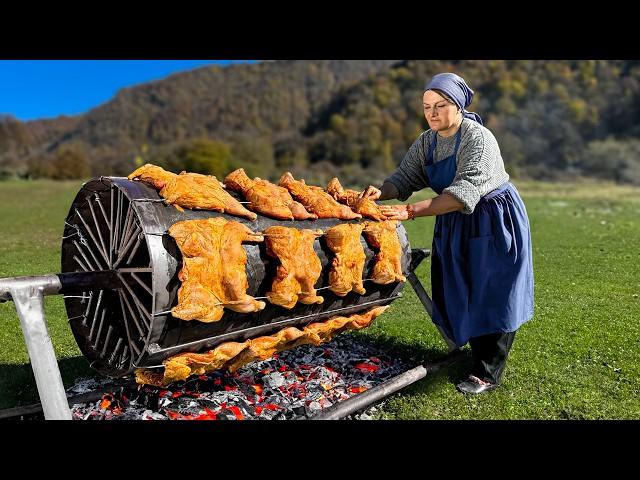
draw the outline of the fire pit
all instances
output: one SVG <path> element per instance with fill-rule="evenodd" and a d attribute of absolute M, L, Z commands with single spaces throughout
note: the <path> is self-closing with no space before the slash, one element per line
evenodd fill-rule
<path fill-rule="evenodd" d="M 283 352 L 269 359 L 245 365 L 233 374 L 218 372 L 191 378 L 183 382 L 177 382 L 165 388 L 147 386 L 119 388 L 104 394 L 102 398 L 94 402 L 73 405 L 71 410 L 74 419 L 85 420 L 242 420 L 305 419 L 312 418 L 323 410 L 379 385 L 409 368 L 407 361 L 389 356 L 367 342 L 360 334 L 344 334 L 321 346 L 305 345 Z M 81 383 L 71 389 L 69 393 L 83 393 L 85 384 Z"/>

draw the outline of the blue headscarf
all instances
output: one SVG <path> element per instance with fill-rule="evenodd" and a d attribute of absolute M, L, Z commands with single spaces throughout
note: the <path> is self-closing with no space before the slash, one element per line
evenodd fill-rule
<path fill-rule="evenodd" d="M 461 111 L 464 118 L 468 118 L 481 124 L 483 124 L 481 117 L 476 113 L 465 110 L 471 103 L 475 92 L 467 85 L 463 78 L 453 73 L 442 73 L 434 76 L 425 86 L 424 91 L 436 89 L 442 91 L 450 97 Z"/>

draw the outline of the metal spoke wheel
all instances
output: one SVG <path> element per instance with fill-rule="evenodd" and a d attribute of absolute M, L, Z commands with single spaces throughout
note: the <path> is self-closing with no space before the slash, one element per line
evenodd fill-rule
<path fill-rule="evenodd" d="M 116 271 L 124 287 L 117 290 L 98 289 L 85 291 L 82 295 L 65 297 L 65 303 L 71 328 L 81 349 L 93 368 L 107 375 L 119 376 L 129 371 L 142 358 L 149 336 L 152 317 L 152 270 L 144 233 L 131 201 L 119 187 L 105 179 L 85 184 L 74 202 L 65 223 L 62 252 L 62 272 L 81 272 L 107 270 Z"/>

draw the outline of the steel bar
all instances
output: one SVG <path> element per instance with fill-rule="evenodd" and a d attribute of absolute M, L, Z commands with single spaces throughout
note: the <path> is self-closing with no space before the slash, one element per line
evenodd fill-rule
<path fill-rule="evenodd" d="M 122 292 L 122 297 L 125 303 L 133 321 L 140 335 L 140 338 L 144 338 L 144 332 L 138 321 L 134 311 L 130 304 L 124 291 L 120 291 Z"/>
<path fill-rule="evenodd" d="M 418 366 L 364 392 L 356 395 L 346 400 L 337 403 L 323 410 L 318 414 L 310 418 L 312 420 L 338 420 L 364 408 L 377 401 L 388 396 L 405 387 L 423 378 L 427 375 L 427 369 L 423 366 Z"/>
<path fill-rule="evenodd" d="M 119 274 L 120 273 L 129 273 L 133 272 L 138 273 L 152 273 L 154 269 L 147 267 L 140 267 L 138 268 L 122 268 L 118 269 Z"/>
<path fill-rule="evenodd" d="M 276 330 L 276 327 L 282 328 L 287 325 L 291 325 L 299 323 L 303 320 L 307 320 L 311 321 L 316 318 L 326 315 L 333 315 L 337 313 L 352 310 L 359 310 L 364 307 L 382 304 L 383 303 L 391 302 L 396 299 L 402 297 L 402 293 L 398 293 L 397 295 L 360 304 L 328 311 L 315 313 L 308 315 L 280 321 L 265 325 L 258 326 L 245 329 L 242 333 L 249 333 L 248 337 L 254 337 L 270 331 Z M 174 346 L 158 349 L 153 352 L 153 355 L 162 354 L 178 349 L 186 350 L 185 346 L 190 349 L 199 347 L 213 341 L 220 343 L 229 339 L 237 338 L 238 332 L 231 332 L 231 333 L 220 335 L 213 338 L 207 338 Z M 160 315 L 159 312 L 156 316 Z"/>
<path fill-rule="evenodd" d="M 43 294 L 56 293 L 61 289 L 60 279 L 54 275 L 39 277 L 25 277 L 0 280 L 0 297 L 7 295 L 12 299 L 16 307 L 35 378 L 44 413 L 46 419 L 72 419 L 54 349 L 49 334 L 45 318 Z"/>
<path fill-rule="evenodd" d="M 88 269 L 76 255 L 74 255 L 73 258 L 85 272 L 90 270 Z"/>
<path fill-rule="evenodd" d="M 140 234 L 138 234 L 138 238 L 135 245 L 125 263 L 129 265 L 137 252 L 139 248 L 142 243 L 143 238 L 144 240 L 144 235 Z"/>
<path fill-rule="evenodd" d="M 106 352 L 109 341 L 113 330 L 113 326 L 109 325 L 106 337 L 103 348 L 100 354 L 100 357 L 103 358 Z"/>
<path fill-rule="evenodd" d="M 117 267 L 124 258 L 124 257 L 131 246 L 138 233 L 141 233 L 138 229 L 136 235 L 132 236 L 131 237 L 124 247 L 120 250 L 117 258 L 114 264 L 113 268 L 117 268 Z"/>
<path fill-rule="evenodd" d="M 88 204 L 96 229 L 100 242 L 101 247 L 102 245 L 102 251 L 106 253 L 107 252 L 105 244 L 102 236 L 101 229 L 97 220 L 97 219 L 90 197 L 88 197 L 87 200 Z M 108 259 L 105 254 L 105 261 L 108 262 Z"/>
<path fill-rule="evenodd" d="M 120 203 L 121 192 L 118 188 L 116 192 L 116 196 L 115 215 L 116 215 L 114 224 L 113 249 L 113 253 L 117 255 L 118 247 L 118 241 L 119 225 Z"/>
<path fill-rule="evenodd" d="M 84 244 L 91 255 L 96 264 L 96 267 L 91 263 L 85 254 L 79 243 L 75 240 L 73 240 L 72 243 L 74 245 L 85 261 L 88 268 L 92 270 L 102 270 L 102 266 L 93 252 L 90 248 L 86 243 Z"/>
<path fill-rule="evenodd" d="M 123 342 L 123 338 L 119 337 L 113 352 L 112 353 L 108 361 L 108 364 L 113 364 L 120 348 Z"/>
<path fill-rule="evenodd" d="M 123 224 L 124 204 L 125 198 L 124 194 L 122 190 L 118 190 L 119 198 L 119 205 L 118 226 L 118 230 L 116 250 L 119 254 L 120 247 L 122 243 L 123 238 L 123 230 L 124 226 Z"/>
<path fill-rule="evenodd" d="M 76 213 L 78 217 L 79 217 L 85 228 L 90 237 L 94 243 L 94 244 L 98 249 L 106 262 L 108 262 L 108 257 L 104 251 L 100 250 L 100 246 L 96 240 L 94 235 L 93 234 L 93 233 L 84 219 L 77 209 L 76 208 Z M 86 245 L 87 245 L 88 248 L 88 242 Z"/>
<path fill-rule="evenodd" d="M 366 407 L 372 403 L 383 398 L 412 383 L 411 379 L 419 380 L 430 373 L 434 373 L 442 368 L 451 364 L 457 360 L 464 354 L 460 349 L 448 353 L 448 354 L 436 362 L 417 367 L 391 379 L 384 383 L 344 401 L 335 404 L 321 411 L 315 416 L 308 419 L 313 420 L 327 420 L 343 418 L 353 413 Z M 421 368 L 426 370 L 423 376 Z"/>
<path fill-rule="evenodd" d="M 141 287 L 151 295 L 153 295 L 151 288 L 144 283 L 135 273 L 131 272 L 131 276 L 139 283 Z"/>
<path fill-rule="evenodd" d="M 83 316 L 84 317 L 82 323 L 83 326 L 86 326 L 87 322 L 88 315 L 89 315 L 94 296 L 93 293 L 94 292 L 91 292 L 89 300 L 87 307 Z"/>
<path fill-rule="evenodd" d="M 433 306 L 430 298 L 419 280 L 413 271 L 406 276 L 424 307 L 430 318 L 433 318 Z M 449 351 L 450 353 L 458 348 L 454 341 L 449 338 L 442 327 L 440 325 L 434 324 L 447 345 Z"/>
<path fill-rule="evenodd" d="M 152 316 L 141 303 L 127 282 L 123 279 L 121 275 L 119 274 L 121 278 L 123 286 L 125 287 L 125 289 L 131 296 L 147 328 L 149 328 L 152 320 Z"/>
<path fill-rule="evenodd" d="M 122 356 L 121 356 L 119 361 L 117 365 L 117 368 L 122 368 L 122 367 L 126 361 L 130 359 L 129 354 L 129 346 L 125 345 Z"/>
<path fill-rule="evenodd" d="M 94 329 L 97 319 L 103 294 L 104 290 L 100 290 L 100 291 L 96 305 L 96 310 L 95 310 L 93 319 L 91 324 L 90 331 L 88 339 L 90 341 L 92 340 Z"/>
<path fill-rule="evenodd" d="M 118 291 L 123 317 L 123 323 L 124 323 L 128 341 L 128 343 L 132 350 L 136 350 L 136 355 L 140 355 L 140 352 L 135 345 L 130 334 L 129 326 L 127 317 L 125 311 L 125 307 L 123 299 L 123 291 Z M 125 352 L 127 351 L 127 347 L 125 345 Z"/>
<path fill-rule="evenodd" d="M 100 269 L 99 265 L 98 268 L 94 267 L 87 257 L 84 252 L 80 247 L 77 241 L 73 239 L 72 243 L 76 248 L 78 252 L 79 252 L 89 269 L 93 270 Z"/>
<path fill-rule="evenodd" d="M 126 242 L 130 233 L 130 229 L 132 226 L 132 222 L 131 221 L 133 216 L 132 213 L 132 209 L 130 205 L 129 205 L 124 222 L 122 240 L 123 243 L 127 243 Z M 133 222 L 134 225 L 136 223 L 134 222 Z"/>
<path fill-rule="evenodd" d="M 106 308 L 102 310 L 102 313 L 98 329 L 93 347 L 95 349 L 96 349 L 99 342 L 99 339 L 103 328 L 105 316 L 106 314 Z"/>
<path fill-rule="evenodd" d="M 116 272 L 112 271 L 96 271 L 94 272 L 70 272 L 57 274 L 62 286 L 59 293 L 65 294 L 72 293 L 77 293 L 84 290 L 111 289 L 116 289 L 121 287 L 121 281 Z"/>
<path fill-rule="evenodd" d="M 110 215 L 109 219 L 110 227 L 110 233 L 109 256 L 109 266 L 111 269 L 112 263 L 113 248 L 114 238 L 114 227 L 113 223 L 114 207 L 114 188 L 111 184 L 110 193 Z"/>
<path fill-rule="evenodd" d="M 95 195 L 95 200 L 97 204 L 98 204 L 101 211 L 106 224 L 108 228 L 109 232 L 111 232 L 111 223 L 106 214 L 106 212 L 102 203 L 100 196 L 96 192 Z"/>

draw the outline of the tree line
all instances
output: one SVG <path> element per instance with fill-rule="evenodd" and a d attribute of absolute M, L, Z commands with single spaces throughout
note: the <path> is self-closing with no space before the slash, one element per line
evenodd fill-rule
<path fill-rule="evenodd" d="M 79 178 L 94 175 L 126 175 L 142 162 L 156 163 L 176 172 L 183 170 L 212 174 L 222 178 L 234 168 L 244 167 L 248 174 L 275 181 L 286 169 L 312 183 L 323 184 L 335 175 L 348 186 L 379 182 L 394 170 L 415 138 L 428 127 L 422 113 L 422 88 L 428 77 L 447 70 L 463 76 L 477 93 L 469 110 L 477 112 L 497 138 L 508 173 L 516 178 L 563 179 L 585 176 L 640 185 L 640 61 L 587 60 L 572 61 L 492 60 L 435 61 L 281 61 L 198 69 L 119 92 L 112 101 L 79 117 L 24 123 L 10 117 L 0 118 L 0 176 L 17 175 L 26 177 Z"/>

